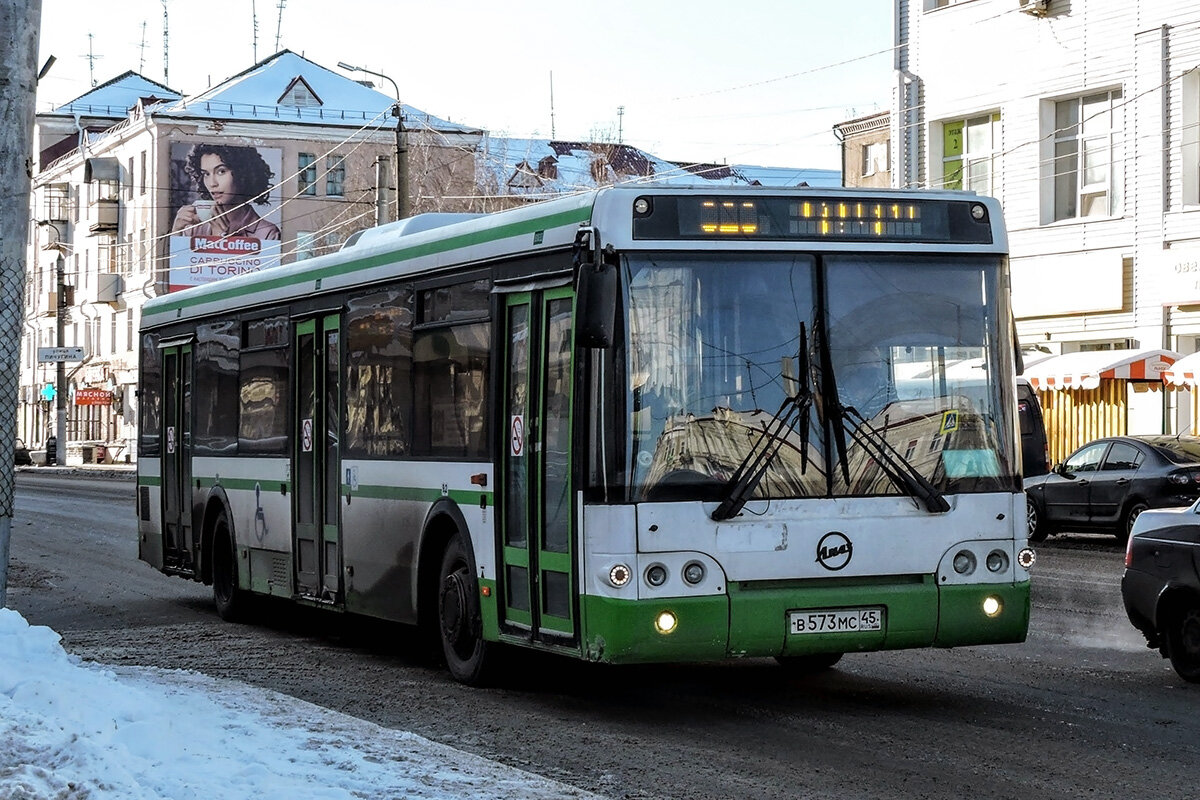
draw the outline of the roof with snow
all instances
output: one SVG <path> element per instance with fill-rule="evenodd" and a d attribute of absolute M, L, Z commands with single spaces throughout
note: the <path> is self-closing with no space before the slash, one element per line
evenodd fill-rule
<path fill-rule="evenodd" d="M 284 50 L 200 93 L 154 111 L 158 116 L 267 122 L 276 121 L 303 124 L 360 126 L 370 124 L 392 127 L 392 109 L 396 102 L 395 98 L 339 73 L 326 68 L 288 50 Z M 403 103 L 405 127 L 410 130 L 432 130 L 444 133 L 481 133 L 481 129 L 444 120 Z"/>
<path fill-rule="evenodd" d="M 146 106 L 155 101 L 176 101 L 183 97 L 181 93 L 132 71 L 128 71 L 92 89 L 71 101 L 52 110 L 50 115 L 110 117 L 114 119 L 123 119 L 134 106 L 141 100 Z"/>
<path fill-rule="evenodd" d="M 715 185 L 764 185 L 780 187 L 805 185 L 820 186 L 840 186 L 840 174 L 837 170 L 787 169 L 678 163 L 664 160 L 630 145 L 613 143 L 486 137 L 477 154 L 478 175 L 490 175 L 494 190 L 500 194 L 523 195 L 533 199 L 539 196 L 591 189 L 606 185 L 629 182 L 646 182 L 710 186 Z"/>

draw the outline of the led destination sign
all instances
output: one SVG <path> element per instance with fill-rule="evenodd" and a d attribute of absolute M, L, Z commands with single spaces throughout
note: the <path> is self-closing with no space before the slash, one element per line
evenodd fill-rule
<path fill-rule="evenodd" d="M 865 241 L 937 243 L 991 244 L 992 232 L 986 206 L 970 200 L 898 200 L 894 198 L 798 197 L 729 197 L 649 196 L 638 198 L 634 204 L 633 234 L 635 239 L 725 239 Z"/>

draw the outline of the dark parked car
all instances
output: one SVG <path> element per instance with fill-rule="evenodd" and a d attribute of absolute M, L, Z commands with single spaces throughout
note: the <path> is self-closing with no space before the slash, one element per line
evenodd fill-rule
<path fill-rule="evenodd" d="M 32 459 L 29 451 L 21 439 L 15 440 L 15 460 L 14 462 L 16 466 L 25 466 L 32 465 Z"/>
<path fill-rule="evenodd" d="M 1200 553 L 1200 502 L 1187 508 L 1149 511 L 1139 517 L 1128 542 L 1121 588 L 1125 608 L 1131 623 L 1144 634 L 1150 647 L 1157 648 L 1163 656 L 1169 658 L 1176 672 L 1188 682 L 1200 682 L 1200 575 L 1196 572 Z"/>
<path fill-rule="evenodd" d="M 1200 436 L 1127 436 L 1103 438 L 1084 445 L 1046 475 L 1028 478 L 1023 482 L 1027 498 L 1029 540 L 1040 541 L 1058 530 L 1113 532 L 1121 542 L 1126 541 L 1134 521 L 1146 509 L 1188 506 L 1200 496 Z"/>

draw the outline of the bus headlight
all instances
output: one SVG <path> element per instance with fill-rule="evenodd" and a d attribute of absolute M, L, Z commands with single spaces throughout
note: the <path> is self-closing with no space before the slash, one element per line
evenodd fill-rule
<path fill-rule="evenodd" d="M 678 621 L 676 616 L 671 610 L 663 610 L 655 617 L 655 627 L 658 632 L 665 635 L 673 632 L 677 626 Z"/>
<path fill-rule="evenodd" d="M 1028 570 L 1032 568 L 1036 561 L 1036 556 L 1035 551 L 1031 548 L 1026 547 L 1021 549 L 1018 553 L 1017 558 L 1017 562 L 1023 569 Z"/>
<path fill-rule="evenodd" d="M 1003 550 L 993 550 L 988 555 L 985 562 L 988 570 L 994 573 L 999 573 L 1007 570 L 1009 563 L 1008 555 Z"/>
<path fill-rule="evenodd" d="M 645 575 L 645 579 L 648 584 L 653 587 L 660 587 L 666 582 L 668 575 L 665 566 L 661 564 L 653 564 L 646 569 Z"/>
<path fill-rule="evenodd" d="M 1003 606 L 1001 599 L 996 596 L 987 596 L 982 603 L 982 609 L 985 615 L 991 618 L 995 617 L 1001 613 Z"/>
<path fill-rule="evenodd" d="M 975 571 L 977 564 L 976 557 L 970 551 L 962 550 L 955 555 L 952 563 L 955 571 L 961 575 L 969 575 Z"/>
<path fill-rule="evenodd" d="M 699 584 L 704 580 L 706 573 L 704 565 L 697 561 L 692 561 L 685 565 L 683 572 L 683 577 L 686 582 L 691 585 L 695 585 Z"/>

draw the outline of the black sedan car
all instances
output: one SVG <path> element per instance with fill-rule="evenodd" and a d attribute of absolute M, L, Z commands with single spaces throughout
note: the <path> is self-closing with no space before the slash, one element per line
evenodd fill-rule
<path fill-rule="evenodd" d="M 1155 435 L 1110 437 L 1099 439 L 1084 445 L 1046 475 L 1028 478 L 1023 482 L 1027 497 L 1028 533 L 1030 541 L 1040 541 L 1059 530 L 1112 532 L 1121 543 L 1126 541 L 1135 520 L 1145 509 L 1189 506 L 1200 496 L 1200 437 Z"/>
<path fill-rule="evenodd" d="M 1121 588 L 1124 605 L 1130 622 L 1146 636 L 1148 645 L 1169 659 L 1178 675 L 1189 682 L 1200 682 L 1200 575 L 1198 569 L 1200 554 L 1200 502 L 1186 508 L 1149 511 L 1138 518 L 1127 545 Z"/>

